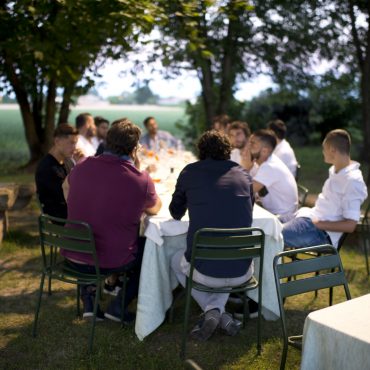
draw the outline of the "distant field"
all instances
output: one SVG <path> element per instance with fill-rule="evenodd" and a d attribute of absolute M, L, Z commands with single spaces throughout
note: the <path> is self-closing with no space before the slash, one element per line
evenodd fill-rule
<path fill-rule="evenodd" d="M 28 151 L 22 122 L 21 115 L 18 109 L 3 109 L 0 105 L 0 174 L 3 175 L 7 173 L 13 172 L 15 168 L 27 162 L 28 158 Z M 73 124 L 77 115 L 83 112 L 88 112 L 95 116 L 100 115 L 111 121 L 123 117 L 127 117 L 141 127 L 144 119 L 148 116 L 155 116 L 161 129 L 167 130 L 176 135 L 180 135 L 179 131 L 175 126 L 176 121 L 186 119 L 184 108 L 180 107 L 135 106 L 115 107 L 106 107 L 91 109 L 87 107 L 72 109 L 69 119 L 69 122 Z"/>

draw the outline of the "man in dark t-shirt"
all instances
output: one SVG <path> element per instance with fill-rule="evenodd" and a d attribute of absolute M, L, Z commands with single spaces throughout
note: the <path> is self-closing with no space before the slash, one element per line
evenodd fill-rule
<path fill-rule="evenodd" d="M 76 149 L 77 138 L 78 132 L 75 128 L 68 124 L 60 124 L 56 129 L 54 133 L 54 144 L 47 155 L 41 160 L 37 168 L 35 176 L 38 197 L 44 213 L 53 216 L 63 218 L 67 218 L 67 205 L 63 193 L 62 185 L 69 172 L 69 167 L 67 163 L 72 157 Z"/>

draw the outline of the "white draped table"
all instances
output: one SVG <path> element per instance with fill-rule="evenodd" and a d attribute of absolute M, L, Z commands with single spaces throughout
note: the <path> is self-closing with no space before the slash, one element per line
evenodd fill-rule
<path fill-rule="evenodd" d="M 179 250 L 186 250 L 186 235 L 189 224 L 187 213 L 181 221 L 173 220 L 169 214 L 168 207 L 172 195 L 160 184 L 156 184 L 157 191 L 161 198 L 163 203 L 161 211 L 158 215 L 149 217 L 145 220 L 144 229 L 144 234 L 147 238 L 143 257 L 137 306 L 135 330 L 137 337 L 142 340 L 162 324 L 165 318 L 166 312 L 172 303 L 172 292 L 178 284 L 175 275 L 170 266 L 172 256 Z M 279 318 L 279 311 L 272 265 L 273 257 L 283 250 L 283 242 L 281 232 L 282 226 L 276 217 L 256 204 L 253 213 L 253 226 L 263 229 L 266 235 L 265 246 L 263 282 L 263 314 L 266 319 L 273 320 Z M 257 289 L 248 294 L 253 300 L 257 301 Z M 258 276 L 259 264 L 255 262 L 255 275 Z"/>
<path fill-rule="evenodd" d="M 301 366 L 301 370 L 359 370 L 370 369 L 370 294 L 310 313 L 307 317 L 305 322 L 303 340 L 303 350 Z"/>

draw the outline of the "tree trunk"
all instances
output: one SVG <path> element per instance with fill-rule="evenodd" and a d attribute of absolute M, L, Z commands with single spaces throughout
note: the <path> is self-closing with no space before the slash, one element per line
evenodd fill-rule
<path fill-rule="evenodd" d="M 229 19 L 228 32 L 226 37 L 223 42 L 224 43 L 223 50 L 224 50 L 222 63 L 221 78 L 220 97 L 217 112 L 217 114 L 228 114 L 228 112 L 233 94 L 232 90 L 235 82 L 235 74 L 233 70 L 233 60 L 235 63 L 235 57 L 234 59 L 235 52 L 233 51 L 237 50 L 236 41 L 237 33 L 236 35 L 237 22 L 239 22 L 239 14 L 237 14 L 238 10 L 235 7 L 235 1 L 231 0 L 228 5 L 229 11 Z"/>
<path fill-rule="evenodd" d="M 56 82 L 53 77 L 49 82 L 46 103 L 45 127 L 44 128 L 44 137 L 43 150 L 46 154 L 53 144 L 53 134 L 55 127 L 56 103 Z"/>
<path fill-rule="evenodd" d="M 58 124 L 65 123 L 67 124 L 70 111 L 70 107 L 71 99 L 74 89 L 74 85 L 68 87 L 64 87 L 63 98 L 59 114 Z"/>
<path fill-rule="evenodd" d="M 36 130 L 34 118 L 32 113 L 26 92 L 22 86 L 18 76 L 15 71 L 15 69 L 11 60 L 6 55 L 4 56 L 5 62 L 5 72 L 8 80 L 11 84 L 17 99 L 20 109 L 24 126 L 26 140 L 29 148 L 30 156 L 29 164 L 35 163 L 37 161 L 41 158 L 43 153 L 40 141 Z"/>

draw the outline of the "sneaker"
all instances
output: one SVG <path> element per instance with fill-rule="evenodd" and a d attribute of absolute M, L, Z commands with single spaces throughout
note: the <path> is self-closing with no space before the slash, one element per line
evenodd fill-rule
<path fill-rule="evenodd" d="M 219 309 L 213 309 L 206 312 L 202 321 L 195 326 L 191 332 L 191 337 L 197 340 L 204 341 L 209 339 L 215 331 L 219 324 L 221 319 L 221 315 Z"/>
<path fill-rule="evenodd" d="M 235 304 L 243 304 L 243 301 L 241 297 L 236 293 L 232 293 L 229 295 L 228 302 Z"/>
<path fill-rule="evenodd" d="M 83 304 L 83 318 L 85 319 L 89 319 L 93 318 L 94 314 L 93 312 L 94 308 L 94 304 L 95 296 L 93 295 L 89 295 L 82 298 Z M 96 322 L 99 322 L 104 321 L 104 312 L 100 309 L 99 305 L 98 305 L 96 317 Z"/>
<path fill-rule="evenodd" d="M 109 284 L 107 279 L 105 279 L 103 291 L 106 295 L 107 294 L 114 296 L 117 296 L 119 292 L 122 288 L 122 281 L 119 280 L 119 277 L 114 284 L 115 285 L 111 285 Z"/>
<path fill-rule="evenodd" d="M 240 330 L 242 326 L 242 322 L 238 320 L 233 319 L 232 315 L 230 313 L 224 312 L 221 317 L 220 324 L 220 328 L 223 333 L 230 336 L 235 336 Z"/>
<path fill-rule="evenodd" d="M 121 307 L 120 303 L 115 300 L 113 301 L 112 301 L 104 315 L 105 317 L 106 318 L 116 322 L 121 322 Z M 134 321 L 136 317 L 136 315 L 126 310 L 124 314 L 123 320 L 123 324 L 128 325 Z"/>
<path fill-rule="evenodd" d="M 249 314 L 249 318 L 253 319 L 258 317 L 258 312 L 259 304 L 256 302 L 250 299 L 248 301 Z M 243 306 L 240 306 L 235 310 L 233 314 L 234 318 L 241 320 L 243 320 Z"/>

